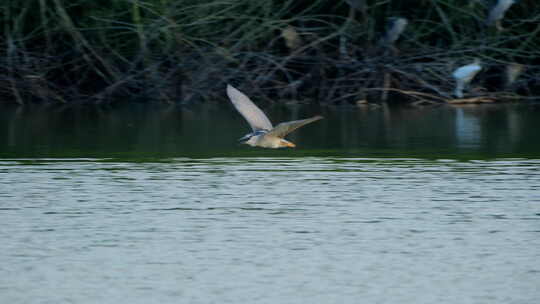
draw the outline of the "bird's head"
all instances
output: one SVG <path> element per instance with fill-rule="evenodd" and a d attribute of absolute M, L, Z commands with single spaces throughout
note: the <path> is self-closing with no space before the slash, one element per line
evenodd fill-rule
<path fill-rule="evenodd" d="M 247 143 L 253 136 L 252 134 L 248 134 L 242 137 L 243 138 L 238 139 L 238 142 L 241 144 L 247 144 Z"/>
<path fill-rule="evenodd" d="M 257 135 L 255 135 L 252 133 L 250 133 L 239 139 L 238 142 L 241 144 L 246 144 L 250 146 L 256 146 L 257 142 Z"/>

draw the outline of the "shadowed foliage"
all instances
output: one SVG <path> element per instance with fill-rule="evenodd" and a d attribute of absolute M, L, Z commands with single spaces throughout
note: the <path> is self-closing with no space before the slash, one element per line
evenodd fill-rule
<path fill-rule="evenodd" d="M 411 102 L 430 103 L 451 100 L 455 84 L 450 74 L 457 68 L 478 58 L 483 61 L 483 69 L 472 83 L 468 96 L 471 101 L 513 99 L 537 96 L 540 88 L 540 7 L 535 0 L 521 0 L 510 7 L 498 26 L 488 24 L 489 10 L 495 5 L 494 1 L 423 0 L 419 1 L 272 1 L 232 0 L 199 1 L 191 0 L 29 0 L 25 1 L 1 1 L 0 25 L 3 38 L 0 42 L 0 95 L 4 102 L 109 102 L 128 97 L 132 100 L 186 103 L 225 99 L 225 83 L 232 83 L 252 96 L 269 100 L 282 100 L 339 104 L 386 100 L 393 94 L 406 95 Z M 393 44 L 384 43 L 389 21 L 398 17 L 407 19 L 407 27 Z M 509 82 L 505 73 L 509 66 L 522 66 L 521 74 Z"/>

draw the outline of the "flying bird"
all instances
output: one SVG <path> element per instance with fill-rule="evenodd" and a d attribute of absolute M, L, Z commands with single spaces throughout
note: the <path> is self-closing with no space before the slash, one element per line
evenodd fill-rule
<path fill-rule="evenodd" d="M 274 127 L 266 115 L 244 94 L 232 86 L 227 84 L 227 94 L 232 103 L 237 110 L 246 120 L 252 128 L 252 132 L 239 139 L 240 142 L 255 147 L 272 148 L 295 147 L 295 144 L 284 139 L 286 135 L 305 125 L 323 118 L 322 116 L 316 116 L 305 119 L 286 122 L 283 122 Z"/>
<path fill-rule="evenodd" d="M 456 87 L 454 93 L 456 97 L 461 98 L 463 97 L 463 91 L 466 85 L 469 84 L 476 75 L 482 68 L 481 64 L 479 59 L 475 59 L 473 63 L 460 67 L 454 71 L 452 75 L 456 81 Z"/>

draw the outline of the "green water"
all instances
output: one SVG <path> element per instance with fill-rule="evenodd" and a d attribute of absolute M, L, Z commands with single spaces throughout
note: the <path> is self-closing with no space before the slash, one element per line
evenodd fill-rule
<path fill-rule="evenodd" d="M 401 157 L 469 159 L 512 157 L 540 158 L 540 107 L 533 105 L 489 105 L 458 107 L 446 106 L 423 108 L 401 107 L 384 107 L 370 108 L 342 107 L 270 106 L 263 107 L 273 123 L 322 114 L 325 119 L 302 128 L 286 137 L 297 145 L 297 149 L 279 150 L 268 150 L 238 145 L 236 140 L 250 131 L 247 123 L 229 104 L 186 107 L 134 104 L 103 107 L 88 106 L 70 107 L 53 106 L 49 107 L 2 107 L 0 114 L 0 158 L 54 158 L 63 157 L 74 158 L 83 157 L 143 160 L 182 157 L 202 158 L 215 157 L 287 157 L 310 156 L 379 157 Z"/>

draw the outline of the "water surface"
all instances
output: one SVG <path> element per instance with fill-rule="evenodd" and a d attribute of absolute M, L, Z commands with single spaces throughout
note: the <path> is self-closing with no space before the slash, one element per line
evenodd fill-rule
<path fill-rule="evenodd" d="M 68 157 L 127 158 L 200 157 L 251 156 L 287 157 L 310 156 L 456 158 L 467 159 L 513 157 L 539 158 L 540 151 L 540 106 L 532 104 L 465 106 L 456 107 L 446 106 L 422 108 L 382 106 L 365 108 L 351 107 L 330 107 L 261 105 L 274 124 L 321 114 L 326 118 L 301 128 L 287 137 L 297 145 L 297 149 L 273 151 L 238 145 L 237 140 L 251 130 L 248 125 L 230 104 L 214 104 L 186 107 L 132 104 L 107 107 L 4 107 L 0 112 L 0 157 Z"/>
<path fill-rule="evenodd" d="M 0 213 L 2 248 L 0 252 L 0 299 L 7 303 L 357 303 L 536 303 L 540 297 L 538 286 L 540 279 L 540 160 L 508 159 L 468 161 L 374 158 L 363 159 L 306 157 L 302 158 L 232 158 L 170 159 L 159 162 L 127 162 L 90 159 L 47 159 L 5 160 L 0 163 Z"/>
<path fill-rule="evenodd" d="M 536 105 L 514 105 L 420 108 L 376 106 L 364 108 L 261 105 L 275 123 L 323 113 L 325 119 L 305 127 L 287 137 L 299 147 L 287 150 L 266 150 L 237 145 L 236 140 L 250 129 L 229 104 L 188 107 L 139 105 L 100 107 L 3 107 L 0 116 L 0 291 L 0 303 L 421 303 L 457 303 L 516 304 L 540 302 L 540 127 Z"/>

